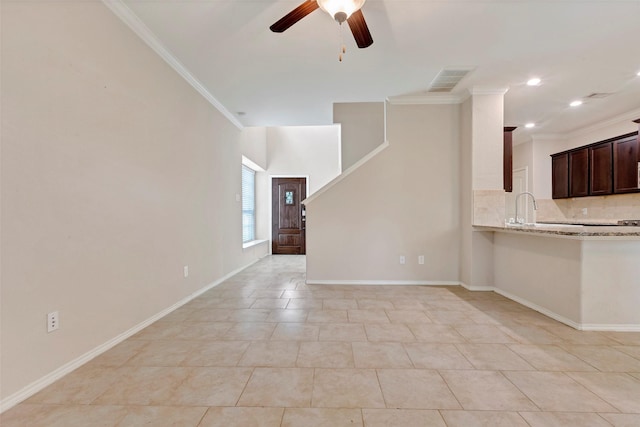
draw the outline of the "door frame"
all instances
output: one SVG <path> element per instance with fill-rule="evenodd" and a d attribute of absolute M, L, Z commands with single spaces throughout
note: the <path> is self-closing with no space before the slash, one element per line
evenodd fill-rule
<path fill-rule="evenodd" d="M 517 172 L 524 172 L 524 190 L 525 192 L 529 191 L 529 170 L 528 166 L 524 166 L 524 167 L 513 169 L 513 176 Z M 529 197 L 525 197 L 525 209 L 525 213 L 524 217 L 526 222 L 530 220 L 530 214 L 532 210 L 532 205 L 530 205 Z M 513 203 L 513 206 L 515 206 L 515 200 L 509 200 L 517 196 L 515 189 L 512 193 L 506 193 L 506 202 Z M 506 221 L 509 213 L 515 213 L 515 207 L 512 212 L 508 207 L 505 211 L 505 219 Z"/>
<path fill-rule="evenodd" d="M 306 183 L 306 198 L 310 197 L 309 190 L 309 182 L 310 180 L 309 175 L 305 175 L 297 174 L 293 175 L 281 174 L 275 174 L 273 175 L 269 175 L 269 190 L 268 201 L 269 211 L 268 215 L 269 233 L 269 255 L 272 255 L 273 233 L 271 225 L 273 220 L 272 205 L 273 201 L 272 192 L 273 178 L 304 178 Z"/>

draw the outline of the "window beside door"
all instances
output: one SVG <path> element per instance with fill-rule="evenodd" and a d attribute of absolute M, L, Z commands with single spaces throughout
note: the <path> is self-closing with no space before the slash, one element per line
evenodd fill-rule
<path fill-rule="evenodd" d="M 256 229 L 255 200 L 255 181 L 256 171 L 242 164 L 242 234 L 243 244 L 255 240 Z"/>

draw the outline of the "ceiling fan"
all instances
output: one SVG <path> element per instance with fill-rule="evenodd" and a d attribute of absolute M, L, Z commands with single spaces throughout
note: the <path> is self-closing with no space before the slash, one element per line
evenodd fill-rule
<path fill-rule="evenodd" d="M 331 16 L 340 24 L 347 21 L 352 33 L 359 48 L 366 48 L 373 44 L 373 40 L 370 33 L 361 9 L 366 0 L 307 0 L 275 23 L 270 28 L 272 32 L 282 33 L 293 25 L 312 12 L 319 8 L 325 11 Z"/>

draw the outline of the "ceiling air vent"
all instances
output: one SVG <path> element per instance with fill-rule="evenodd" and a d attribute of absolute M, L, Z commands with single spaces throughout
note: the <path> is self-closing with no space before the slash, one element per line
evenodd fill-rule
<path fill-rule="evenodd" d="M 428 92 L 450 92 L 472 69 L 442 69 L 431 83 L 429 87 Z"/>
<path fill-rule="evenodd" d="M 600 99 L 605 98 L 613 94 L 611 93 L 593 93 L 589 95 L 584 98 L 591 99 Z"/>

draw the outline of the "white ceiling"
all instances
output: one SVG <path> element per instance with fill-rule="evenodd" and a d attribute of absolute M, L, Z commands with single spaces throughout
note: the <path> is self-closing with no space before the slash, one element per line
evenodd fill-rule
<path fill-rule="evenodd" d="M 347 26 L 343 30 L 347 52 L 343 62 L 339 62 L 340 31 L 338 25 L 323 11 L 317 10 L 281 34 L 272 33 L 268 27 L 304 0 L 122 0 L 156 37 L 163 46 L 244 126 L 323 125 L 332 123 L 332 103 L 382 101 L 389 97 L 425 95 L 430 82 L 443 67 L 474 67 L 473 71 L 452 92 L 463 97 L 472 88 L 510 88 L 505 97 L 505 126 L 522 126 L 527 122 L 537 122 L 536 129 L 517 132 L 555 133 L 571 131 L 640 107 L 640 0 L 368 0 L 362 9 L 375 43 L 367 49 L 357 49 Z M 595 92 L 614 93 L 605 99 L 589 100 L 579 108 L 570 108 L 567 103 Z M 543 79 L 539 87 L 526 86 L 525 81 L 534 76 Z"/>

